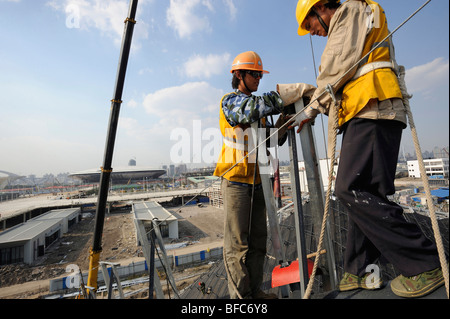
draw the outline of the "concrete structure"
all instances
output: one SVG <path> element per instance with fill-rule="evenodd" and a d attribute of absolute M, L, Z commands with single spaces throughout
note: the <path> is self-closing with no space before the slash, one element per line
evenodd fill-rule
<path fill-rule="evenodd" d="M 424 163 L 427 176 L 432 177 L 441 177 L 444 179 L 449 177 L 449 158 L 440 158 L 438 159 L 428 159 L 424 160 Z M 418 160 L 407 161 L 408 167 L 408 177 L 419 178 L 421 177 Z"/>
<path fill-rule="evenodd" d="M 45 250 L 65 233 L 66 233 L 73 224 L 78 223 L 81 210 L 80 208 L 73 208 L 71 209 L 51 211 L 0 233 L 0 265 L 20 263 L 32 264 L 39 257 L 45 254 Z"/>
<path fill-rule="evenodd" d="M 16 180 L 23 178 L 25 176 L 20 176 L 15 174 L 0 170 L 0 190 L 4 189 L 7 185 L 15 181 Z"/>
<path fill-rule="evenodd" d="M 61 228 L 62 234 L 67 233 L 72 226 L 80 221 L 81 217 L 81 208 L 71 208 L 69 209 L 65 209 L 53 210 L 37 217 L 33 218 L 33 220 L 40 221 L 44 221 L 48 220 L 57 219 L 61 220 Z"/>
<path fill-rule="evenodd" d="M 136 221 L 137 220 L 144 222 L 145 229 L 151 229 L 152 221 L 157 221 L 163 238 L 177 239 L 179 238 L 178 231 L 178 220 L 183 218 L 180 216 L 176 216 L 164 208 L 157 202 L 142 202 L 138 203 L 134 203 L 132 206 L 132 212 Z"/>
<path fill-rule="evenodd" d="M 449 200 L 449 189 L 448 187 L 446 188 L 442 188 L 431 190 L 431 195 L 433 200 L 433 204 L 437 205 Z M 414 196 L 411 196 L 411 200 L 422 205 L 427 205 L 427 201 L 426 194 L 424 193 L 419 193 Z"/>
<path fill-rule="evenodd" d="M 223 255 L 223 247 L 215 247 L 210 249 L 202 250 L 184 254 L 171 254 L 167 256 L 171 267 L 184 266 L 208 261 L 209 260 L 219 260 Z M 148 266 L 146 260 L 141 260 L 139 261 L 133 262 L 127 265 L 117 267 L 117 272 L 121 280 L 124 280 L 131 277 L 143 276 L 148 283 Z M 64 293 L 75 290 L 79 290 L 80 279 L 81 279 L 79 274 L 73 274 L 69 276 L 50 280 L 49 291 L 53 293 L 58 292 Z M 103 273 L 99 270 L 98 277 L 98 282 L 101 286 L 105 282 Z M 160 260 L 156 258 L 155 263 L 155 267 L 162 270 L 163 266 Z M 82 274 L 83 278 L 83 282 L 87 282 L 88 276 L 88 271 Z M 107 288 L 100 286 L 96 293 L 100 293 Z M 74 276 L 77 278 L 75 286 L 73 283 Z M 127 287 L 126 283 L 122 283 L 123 288 Z"/>
<path fill-rule="evenodd" d="M 142 181 L 145 179 L 156 179 L 165 174 L 166 174 L 166 170 L 143 167 L 129 166 L 129 167 L 113 169 L 113 171 L 111 174 L 111 179 L 113 183 L 127 183 L 131 180 L 132 181 Z M 93 169 L 89 170 L 73 173 L 68 176 L 79 179 L 86 183 L 99 183 L 100 179 L 101 171 L 100 169 Z"/>
<path fill-rule="evenodd" d="M 218 181 L 219 177 L 215 176 L 196 176 L 194 177 L 187 177 L 187 181 L 189 184 L 193 184 L 199 188 L 203 188 L 211 186 L 214 184 L 215 185 L 220 185 L 220 181 Z"/>
<path fill-rule="evenodd" d="M 87 207 L 97 204 L 97 197 L 79 198 L 74 198 L 70 199 L 64 198 L 56 198 L 53 196 L 41 195 L 4 202 L 0 203 L 0 230 L 4 230 L 12 226 L 9 222 L 13 218 L 18 219 L 18 223 L 24 222 L 35 216 L 30 216 L 30 212 L 38 210 L 48 211 L 53 209 L 57 209 L 77 207 Z M 107 199 L 108 207 L 116 203 L 127 203 L 135 201 L 142 201 L 157 200 L 161 202 L 168 201 L 178 197 L 187 197 L 192 198 L 193 196 L 206 195 L 208 192 L 198 189 L 183 189 L 179 190 L 171 190 L 156 192 L 148 192 L 124 194 L 110 194 Z"/>
<path fill-rule="evenodd" d="M 217 183 L 213 185 L 213 186 L 209 188 L 209 191 L 208 196 L 210 200 L 210 204 L 214 207 L 218 208 L 222 208 L 224 207 L 223 200 L 223 196 L 221 191 L 221 187 L 220 183 Z"/>

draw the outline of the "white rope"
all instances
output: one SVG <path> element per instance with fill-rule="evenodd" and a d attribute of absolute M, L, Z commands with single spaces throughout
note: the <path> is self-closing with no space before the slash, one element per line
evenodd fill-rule
<path fill-rule="evenodd" d="M 409 101 L 413 97 L 407 91 L 405 80 L 405 70 L 404 66 L 399 66 L 399 84 L 403 97 L 403 102 L 405 106 L 412 135 L 419 166 L 421 177 L 424 187 L 433 231 L 436 244 L 438 250 L 439 258 L 444 278 L 447 296 L 449 299 L 449 286 L 448 269 L 445 252 L 435 210 L 428 179 L 424 163 L 420 144 Z"/>
<path fill-rule="evenodd" d="M 332 128 L 333 132 L 331 143 L 332 150 L 331 155 L 331 161 L 329 171 L 329 175 L 327 192 L 322 224 L 317 250 L 317 256 L 315 260 L 312 272 L 303 299 L 309 299 L 314 281 L 320 258 L 320 254 L 319 253 L 322 249 L 324 239 L 326 230 L 327 220 L 328 220 L 332 186 L 333 181 L 334 165 L 336 154 L 337 137 L 338 129 L 338 122 L 339 118 L 338 113 L 338 107 L 337 102 L 332 91 L 331 87 L 329 86 L 330 93 L 333 98 L 333 104 L 330 108 L 330 112 L 335 113 L 330 117 L 334 119 Z"/>

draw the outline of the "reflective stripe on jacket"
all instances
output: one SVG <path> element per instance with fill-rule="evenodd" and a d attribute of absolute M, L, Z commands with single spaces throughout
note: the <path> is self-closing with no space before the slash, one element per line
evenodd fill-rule
<path fill-rule="evenodd" d="M 225 95 L 222 99 L 220 105 L 220 127 L 223 138 L 223 145 L 214 174 L 214 176 L 222 176 L 229 181 L 247 184 L 253 184 L 256 159 L 256 152 L 251 153 L 247 158 L 248 150 L 252 151 L 255 146 L 252 137 L 252 131 L 251 124 L 260 120 L 262 128 L 266 126 L 265 116 L 279 114 L 283 106 L 283 102 L 277 92 L 271 92 L 265 93 L 261 96 L 247 95 L 239 91 L 236 91 Z M 261 180 L 258 171 L 256 177 L 255 184 L 260 184 Z"/>
<path fill-rule="evenodd" d="M 227 172 L 223 177 L 229 181 L 249 184 L 253 184 L 254 174 L 256 159 L 256 155 L 254 152 L 239 163 L 228 172 L 229 169 L 248 154 L 249 146 L 249 136 L 251 128 L 250 125 L 241 125 L 231 126 L 225 116 L 222 105 L 223 100 L 226 96 L 221 100 L 220 117 L 220 127 L 224 142 L 222 148 L 214 174 L 214 176 L 221 176 L 226 172 Z M 261 182 L 259 174 L 257 174 L 255 184 L 259 184 Z"/>
<path fill-rule="evenodd" d="M 403 121 L 405 112 L 400 103 L 391 103 L 392 107 L 382 110 L 374 106 L 374 101 L 385 102 L 383 101 L 401 99 L 402 95 L 398 83 L 397 77 L 391 67 L 375 68 L 367 73 L 358 71 L 364 66 L 372 65 L 377 66 L 381 62 L 391 62 L 395 66 L 395 57 L 391 49 L 391 39 L 386 40 L 357 67 L 352 69 L 352 66 L 371 50 L 374 46 L 381 42 L 389 33 L 386 16 L 381 6 L 374 1 L 348 0 L 337 9 L 331 20 L 327 44 L 322 56 L 320 72 L 317 82 L 317 89 L 313 97 L 319 99 L 311 106 L 323 113 L 327 113 L 331 103 L 331 96 L 327 94 L 320 95 L 329 83 L 336 83 L 334 87 L 335 91 L 342 94 L 342 101 L 339 116 L 339 125 L 341 126 L 354 117 L 373 119 L 386 119 Z M 358 73 L 362 74 L 358 78 Z M 345 74 L 350 69 L 349 73 Z"/>
<path fill-rule="evenodd" d="M 349 120 L 353 118 L 368 104 L 371 99 L 377 99 L 381 101 L 393 98 L 403 98 L 398 83 L 397 77 L 391 68 L 380 68 L 372 71 L 356 79 L 351 81 L 344 87 L 342 97 L 342 106 L 339 113 L 339 124 L 340 126 Z M 384 61 L 391 62 L 390 43 L 390 38 L 380 44 L 380 43 L 389 33 L 387 22 L 384 10 L 376 3 L 372 1 L 366 1 L 370 6 L 374 14 L 374 22 L 372 30 L 367 37 L 363 50 L 362 57 L 376 46 L 381 45 L 371 53 L 359 66 L 359 68 L 374 62 Z"/>

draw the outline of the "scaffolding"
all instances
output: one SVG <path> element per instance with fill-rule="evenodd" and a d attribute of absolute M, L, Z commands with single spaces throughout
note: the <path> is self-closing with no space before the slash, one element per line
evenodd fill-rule
<path fill-rule="evenodd" d="M 223 198 L 221 190 L 221 185 L 217 183 L 215 184 L 213 184 L 209 189 L 208 196 L 210 201 L 210 205 L 217 208 L 223 208 Z"/>

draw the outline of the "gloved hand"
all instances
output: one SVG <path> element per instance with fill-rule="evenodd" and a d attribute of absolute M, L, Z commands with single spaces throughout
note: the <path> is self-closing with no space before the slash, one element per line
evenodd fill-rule
<path fill-rule="evenodd" d="M 294 117 L 292 122 L 291 123 L 288 127 L 290 129 L 298 126 L 299 127 L 297 131 L 299 134 L 302 129 L 304 124 L 314 120 L 316 117 L 320 112 L 310 107 L 308 107 L 308 108 L 295 117 Z"/>

